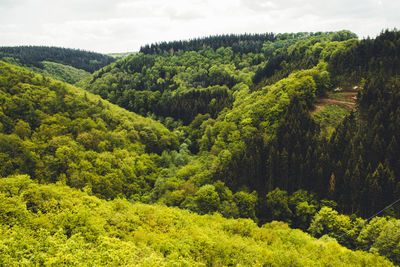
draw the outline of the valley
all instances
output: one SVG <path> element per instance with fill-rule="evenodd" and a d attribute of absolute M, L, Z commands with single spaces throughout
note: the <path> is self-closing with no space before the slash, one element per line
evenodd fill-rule
<path fill-rule="evenodd" d="M 0 265 L 56 265 L 233 266 L 395 266 L 400 264 L 400 162 L 398 158 L 400 151 L 400 81 L 399 77 L 400 31 L 387 29 L 374 39 L 360 39 L 350 31 L 305 33 L 230 34 L 143 45 L 138 53 L 113 53 L 114 58 L 97 53 L 53 47 L 0 47 L 0 219 Z"/>

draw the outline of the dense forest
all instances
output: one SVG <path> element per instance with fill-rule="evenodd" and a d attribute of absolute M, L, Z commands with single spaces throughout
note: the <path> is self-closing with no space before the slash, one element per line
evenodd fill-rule
<path fill-rule="evenodd" d="M 16 258 L 8 255 L 18 254 L 19 259 L 34 264 L 78 264 L 83 261 L 96 265 L 115 264 L 179 264 L 303 266 L 317 265 L 360 266 L 391 266 L 391 262 L 364 252 L 371 252 L 384 256 L 395 264 L 400 264 L 400 162 L 398 158 L 400 150 L 400 80 L 398 74 L 400 32 L 386 30 L 374 39 L 358 40 L 355 34 L 348 31 L 307 33 L 224 35 L 143 46 L 140 52 L 115 61 L 80 80 L 75 87 L 6 63 L 0 63 L 0 177 L 4 215 L 0 224 L 4 249 L 0 256 L 11 265 Z M 31 236 L 31 240 L 10 246 L 19 231 Z M 28 250 L 29 242 L 42 247 L 46 254 L 34 249 L 30 256 L 19 252 Z M 69 242 L 62 255 L 58 254 L 59 244 Z M 127 249 L 138 251 L 128 257 L 124 254 Z M 348 248 L 360 252 L 350 252 L 336 243 Z M 37 230 L 41 222 L 47 227 Z M 224 237 L 217 241 L 214 236 Z"/>
<path fill-rule="evenodd" d="M 4 176 L 21 173 L 29 175 L 34 179 L 43 182 L 54 182 L 61 181 L 70 186 L 80 188 L 88 187 L 96 195 L 106 198 L 113 198 L 122 194 L 131 199 L 151 189 L 158 174 L 157 154 L 166 149 L 178 146 L 177 136 L 170 132 L 161 124 L 118 108 L 82 90 L 21 69 L 5 63 L 0 63 L 1 104 L 0 121 L 0 146 L 1 160 L 0 175 Z"/>
<path fill-rule="evenodd" d="M 106 65 L 107 65 L 114 61 L 114 58 L 98 53 L 81 50 L 55 47 L 35 46 L 20 46 L 16 47 L 0 47 L 0 59 L 5 58 L 11 58 L 18 59 L 18 62 L 24 65 L 36 67 L 42 69 L 44 68 L 43 61 L 48 61 L 65 65 L 71 66 L 78 69 L 84 70 L 91 73 Z"/>
<path fill-rule="evenodd" d="M 342 247 L 332 238 L 315 239 L 299 230 L 291 230 L 286 223 L 275 222 L 259 227 L 250 219 L 227 219 L 219 215 L 202 216 L 178 209 L 155 205 L 133 204 L 123 198 L 110 201 L 101 200 L 85 192 L 81 192 L 62 185 L 51 184 L 47 185 L 37 184 L 23 174 L 0 179 L 0 246 L 0 261 L 2 265 L 13 266 L 22 264 L 29 265 L 132 266 L 142 265 L 149 266 L 168 266 L 172 265 L 197 266 L 221 266 L 234 265 L 257 266 L 293 266 L 327 265 L 336 262 L 337 266 L 343 266 L 339 259 L 345 259 L 350 266 L 395 266 L 383 257 L 360 251 L 352 251 Z M 319 251 L 305 260 L 302 256 L 312 253 L 315 249 Z"/>
<path fill-rule="evenodd" d="M 202 38 L 197 38 L 185 41 L 176 41 L 156 43 L 150 45 L 146 45 L 140 48 L 140 52 L 147 54 L 156 54 L 173 53 L 176 51 L 198 51 L 208 47 L 213 49 L 217 49 L 221 47 L 231 47 L 234 52 L 248 53 L 251 52 L 255 53 L 261 50 L 264 42 L 269 41 L 274 41 L 276 38 L 273 33 L 266 33 L 264 34 L 246 34 L 234 35 L 236 34 L 224 35 L 210 36 Z"/>

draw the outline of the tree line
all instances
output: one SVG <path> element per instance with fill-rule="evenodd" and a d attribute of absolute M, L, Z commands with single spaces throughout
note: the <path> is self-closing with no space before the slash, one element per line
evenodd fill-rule
<path fill-rule="evenodd" d="M 93 73 L 95 71 L 115 61 L 115 59 L 109 56 L 98 53 L 81 50 L 56 47 L 36 46 L 18 46 L 14 47 L 0 47 L 0 58 L 13 58 L 18 59 L 19 63 L 23 65 L 32 66 L 42 69 L 44 68 L 42 61 L 48 61 L 67 65 Z"/>
<path fill-rule="evenodd" d="M 306 33 L 277 35 L 275 41 L 265 41 L 258 53 L 236 53 L 232 47 L 204 48 L 197 51 L 178 51 L 152 54 L 140 53 L 117 61 L 97 71 L 80 84 L 88 90 L 125 108 L 158 119 L 170 127 L 171 132 L 158 124 L 121 110 L 116 111 L 115 107 L 80 91 L 79 98 L 70 95 L 66 86 L 54 84 L 42 77 L 20 72 L 4 64 L 1 123 L 2 135 L 2 176 L 18 173 L 26 173 L 36 180 L 48 182 L 59 181 L 94 193 L 103 198 L 127 197 L 132 200 L 176 206 L 202 214 L 218 212 L 226 217 L 253 219 L 261 224 L 271 220 L 282 220 L 294 227 L 308 231 L 319 238 L 326 234 L 338 239 L 341 244 L 353 249 L 366 249 L 370 247 L 397 262 L 395 246 L 398 236 L 394 235 L 390 244 L 385 243 L 385 232 L 396 232 L 399 214 L 398 206 L 385 210 L 384 217 L 369 222 L 364 219 L 394 201 L 400 193 L 399 166 L 399 88 L 397 46 L 399 35 L 397 31 L 385 31 L 374 40 L 357 40 L 352 32 L 343 31 L 335 33 Z M 309 112 L 314 109 L 316 100 L 336 88 L 349 86 L 362 88 L 358 94 L 356 109 L 335 125 L 331 133 L 325 135 L 322 126 Z M 41 96 L 37 105 L 32 98 L 32 90 Z"/>
<path fill-rule="evenodd" d="M 269 41 L 274 41 L 276 37 L 274 33 L 265 33 L 261 34 L 225 34 L 205 37 L 203 38 L 196 38 L 185 41 L 179 41 L 163 42 L 146 45 L 140 48 L 140 52 L 147 54 L 157 54 L 172 53 L 180 51 L 198 51 L 207 48 L 217 49 L 221 47 L 231 47 L 235 53 L 258 53 L 261 49 L 264 42 Z"/>

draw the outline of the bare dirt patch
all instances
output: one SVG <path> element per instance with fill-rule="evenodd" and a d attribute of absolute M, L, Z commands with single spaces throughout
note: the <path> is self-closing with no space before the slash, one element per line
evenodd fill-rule
<path fill-rule="evenodd" d="M 315 113 L 323 109 L 325 106 L 330 105 L 337 105 L 345 108 L 351 110 L 349 109 L 354 109 L 356 103 L 357 97 L 357 90 L 348 90 L 350 91 L 333 92 L 329 92 L 326 97 L 322 97 L 317 99 L 315 106 L 315 109 L 311 113 Z"/>

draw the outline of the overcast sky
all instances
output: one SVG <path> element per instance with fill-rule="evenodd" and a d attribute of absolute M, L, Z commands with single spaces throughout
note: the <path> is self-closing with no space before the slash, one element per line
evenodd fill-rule
<path fill-rule="evenodd" d="M 400 23 L 400 0 L 273 0 L 173 0 L 169 1 L 157 0 L 0 0 L 0 46 L 31 45 L 61 46 L 71 48 L 77 48 L 104 53 L 115 52 L 137 51 L 141 45 L 154 42 L 191 38 L 224 33 L 245 33 L 317 31 L 330 31 L 348 29 L 358 34 L 360 38 L 368 36 L 375 37 L 382 29 L 399 27 Z"/>

